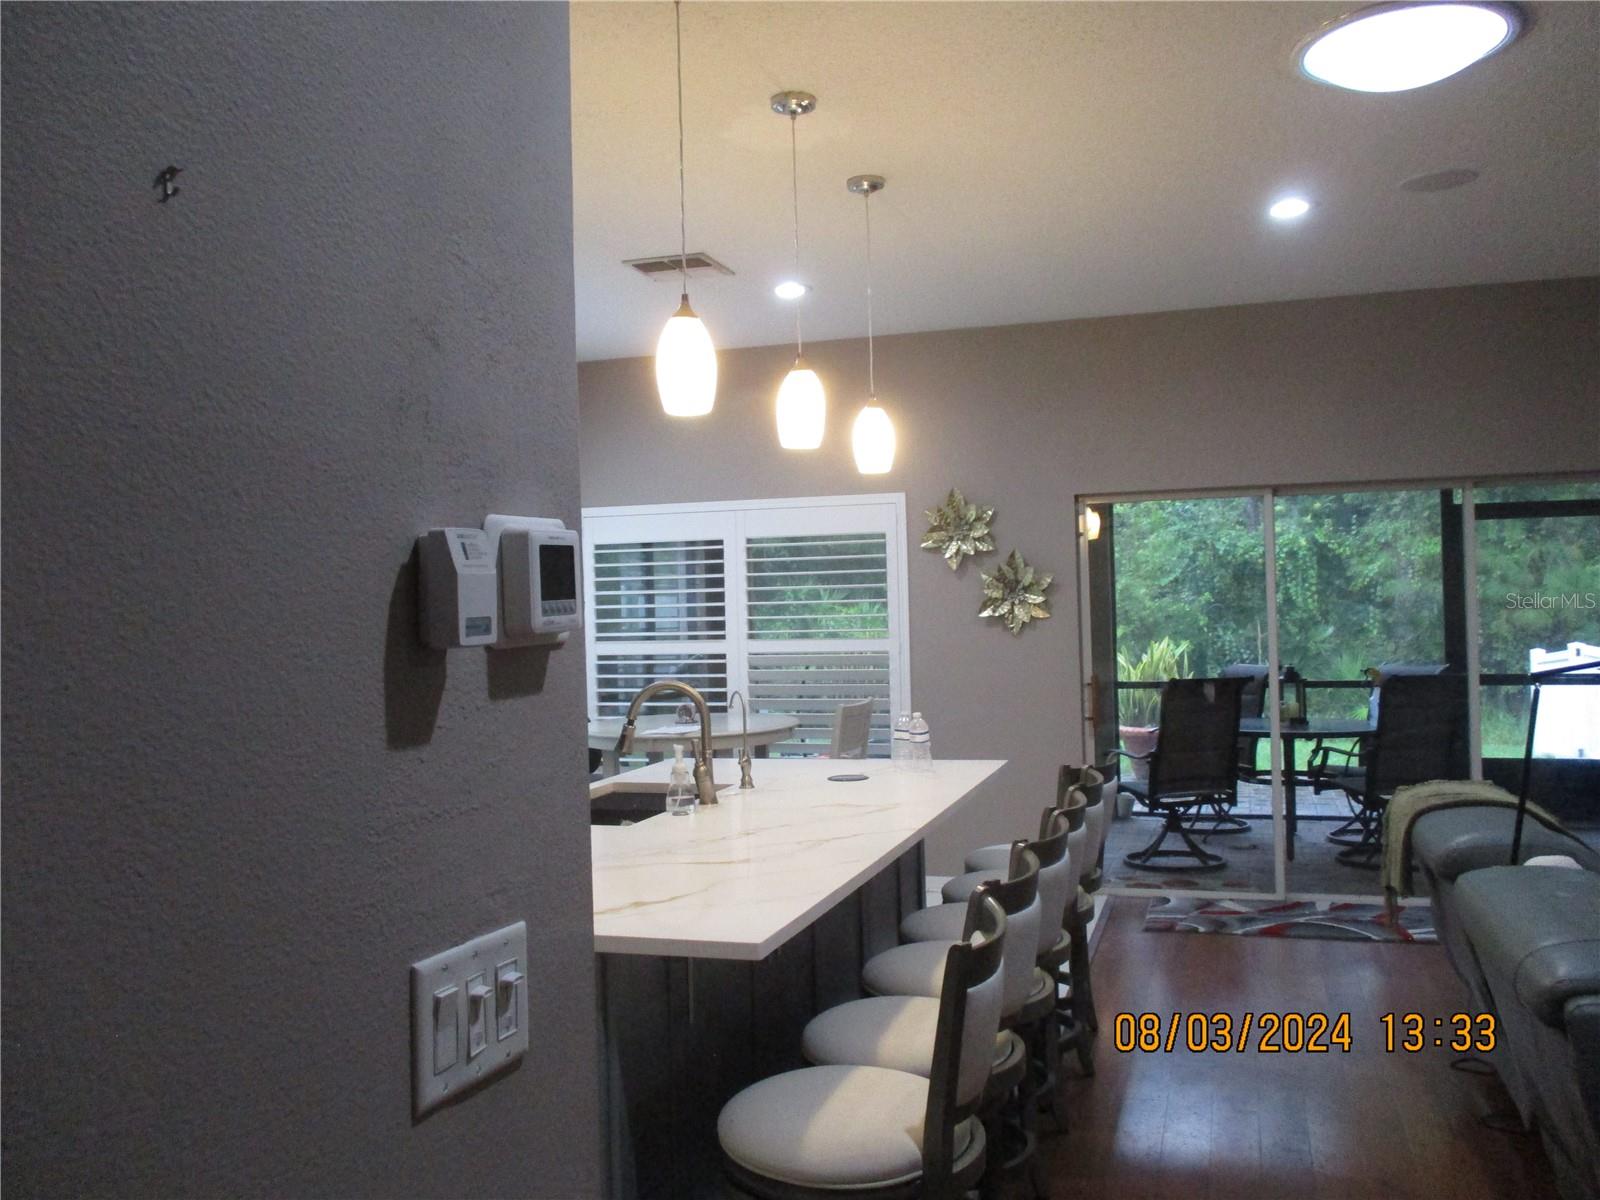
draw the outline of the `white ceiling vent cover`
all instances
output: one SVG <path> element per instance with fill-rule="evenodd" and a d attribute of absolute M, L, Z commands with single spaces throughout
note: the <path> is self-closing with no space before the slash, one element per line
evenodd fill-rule
<path fill-rule="evenodd" d="M 652 279 L 676 279 L 680 277 L 683 267 L 683 260 L 679 254 L 653 256 L 624 261 L 623 265 L 630 266 L 643 275 Z M 691 252 L 686 256 L 687 274 L 692 277 L 734 275 L 733 271 L 704 252 Z"/>

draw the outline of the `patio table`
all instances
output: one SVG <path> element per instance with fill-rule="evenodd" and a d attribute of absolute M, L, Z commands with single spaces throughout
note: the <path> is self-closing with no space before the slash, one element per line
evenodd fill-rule
<path fill-rule="evenodd" d="M 1363 719 L 1311 719 L 1302 724 L 1281 723 L 1279 734 L 1283 747 L 1287 859 L 1291 861 L 1295 858 L 1295 840 L 1298 822 L 1296 807 L 1296 789 L 1297 775 L 1294 765 L 1294 743 L 1298 740 L 1357 738 L 1372 735 L 1376 729 L 1373 723 Z M 1271 737 L 1271 721 L 1265 717 L 1240 718 L 1239 728 L 1240 734 L 1264 737 Z"/>

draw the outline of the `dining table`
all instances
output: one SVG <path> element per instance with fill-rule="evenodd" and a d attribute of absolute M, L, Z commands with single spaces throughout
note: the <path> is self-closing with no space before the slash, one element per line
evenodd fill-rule
<path fill-rule="evenodd" d="M 1359 739 L 1373 734 L 1376 726 L 1369 720 L 1357 718 L 1311 718 L 1296 722 L 1280 720 L 1279 737 L 1283 747 L 1283 775 L 1286 830 L 1286 856 L 1291 862 L 1295 856 L 1295 843 L 1298 821 L 1296 806 L 1297 773 L 1294 767 L 1294 745 L 1296 741 L 1332 739 Z M 1242 736 L 1271 737 L 1271 721 L 1266 717 L 1247 717 L 1240 720 L 1239 731 Z"/>
<path fill-rule="evenodd" d="M 671 716 L 659 715 L 655 717 L 643 716 L 638 719 L 633 740 L 634 751 L 653 761 L 670 753 L 674 744 L 684 744 L 687 749 L 700 738 L 701 728 L 698 720 L 680 724 Z M 786 741 L 800 723 L 796 716 L 781 714 L 751 714 L 748 719 L 747 742 L 754 757 L 766 758 L 769 745 Z M 590 718 L 588 725 L 588 747 L 602 752 L 602 772 L 607 775 L 617 774 L 619 767 L 616 745 L 622 730 L 623 717 Z M 711 716 L 711 752 L 737 750 L 746 740 L 746 728 L 740 715 L 714 712 Z"/>

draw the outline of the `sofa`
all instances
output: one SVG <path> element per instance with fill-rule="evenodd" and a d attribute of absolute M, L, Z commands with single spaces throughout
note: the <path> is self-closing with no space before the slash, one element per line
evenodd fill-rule
<path fill-rule="evenodd" d="M 1508 1090 L 1526 1127 L 1539 1132 L 1565 1200 L 1600 1199 L 1600 854 L 1564 831 L 1530 819 L 1525 826 L 1520 860 L 1557 854 L 1575 860 L 1580 867 L 1507 865 L 1515 815 L 1510 809 L 1460 807 L 1426 813 L 1417 819 L 1410 844 L 1432 898 L 1435 927 L 1455 969 L 1470 989 L 1475 1009 L 1495 1015 L 1498 1045 L 1488 1057 Z"/>

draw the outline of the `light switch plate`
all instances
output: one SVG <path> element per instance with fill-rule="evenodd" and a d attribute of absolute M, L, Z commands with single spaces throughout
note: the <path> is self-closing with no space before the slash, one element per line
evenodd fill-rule
<path fill-rule="evenodd" d="M 517 922 L 411 965 L 414 1115 L 419 1117 L 510 1066 L 527 1051 L 527 987 L 500 988 L 495 983 L 510 962 L 524 976 L 528 974 L 526 923 Z M 469 982 L 480 978 L 488 995 L 475 999 L 469 995 Z M 473 1018 L 478 1032 L 469 1051 L 469 1023 Z M 511 1036 L 486 1036 L 491 1029 L 499 1035 L 510 1025 Z M 504 1020 L 495 1006 L 508 1005 Z"/>

